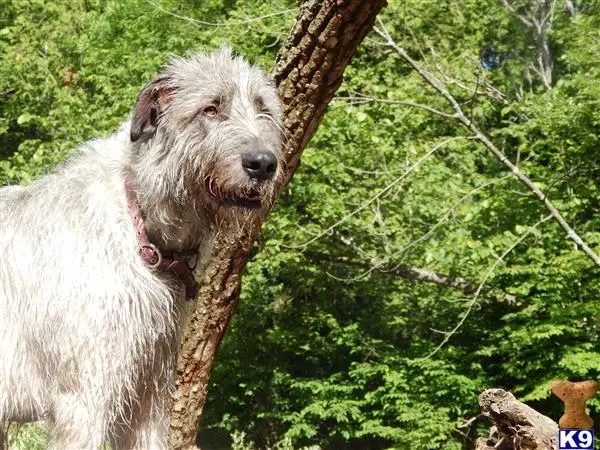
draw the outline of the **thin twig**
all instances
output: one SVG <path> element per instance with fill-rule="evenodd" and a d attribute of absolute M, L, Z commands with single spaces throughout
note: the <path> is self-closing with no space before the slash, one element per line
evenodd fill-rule
<path fill-rule="evenodd" d="M 428 359 L 438 352 L 460 328 L 464 323 L 475 305 L 476 305 L 480 295 L 487 281 L 498 265 L 503 262 L 505 257 L 540 225 L 545 222 L 551 219 L 553 215 L 548 215 L 533 225 L 518 239 L 505 250 L 494 262 L 488 270 L 479 285 L 472 299 L 469 303 L 466 310 L 461 318 L 454 328 L 448 332 L 444 332 L 445 336 L 441 343 L 431 352 L 422 359 Z"/>
<path fill-rule="evenodd" d="M 263 20 L 267 18 L 291 13 L 297 11 L 297 9 L 289 9 L 283 10 L 257 17 L 254 17 L 246 20 L 235 22 L 211 22 L 199 20 L 188 16 L 182 16 L 166 9 L 159 4 L 154 2 L 151 0 L 145 0 L 150 4 L 160 11 L 173 17 L 200 25 L 217 27 L 224 26 L 239 26 Z"/>
<path fill-rule="evenodd" d="M 344 280 L 348 282 L 358 280 L 365 277 L 375 270 L 384 270 L 383 268 L 389 264 L 392 260 L 416 245 L 432 236 L 437 228 L 443 224 L 458 207 L 470 197 L 478 192 L 491 185 L 507 180 L 510 176 L 508 175 L 502 178 L 493 180 L 481 185 L 467 193 L 445 211 L 439 220 L 425 233 L 413 240 L 403 247 L 382 259 L 376 261 L 368 270 L 357 276 Z M 391 272 L 396 270 L 403 264 L 400 263 L 388 269 L 385 271 Z"/>
<path fill-rule="evenodd" d="M 478 287 L 476 283 L 459 276 L 453 276 L 439 272 L 417 267 L 411 267 L 407 265 L 400 265 L 391 270 L 385 270 L 385 273 L 405 279 L 410 281 L 430 283 L 460 291 L 467 295 L 473 294 Z M 305 252 L 305 255 L 316 261 L 324 261 L 346 265 L 351 265 L 361 267 L 371 267 L 378 262 L 371 259 L 358 259 L 354 257 L 340 256 L 332 255 L 311 250 Z M 516 296 L 502 292 L 497 292 L 493 289 L 489 290 L 484 290 L 497 301 L 512 303 L 516 300 Z M 335 280 L 345 281 L 344 278 L 332 276 Z"/>
<path fill-rule="evenodd" d="M 340 219 L 332 225 L 308 241 L 298 245 L 284 246 L 286 248 L 293 249 L 306 248 L 306 247 L 332 231 L 337 227 L 366 208 L 389 191 L 403 180 L 424 161 L 436 151 L 450 142 L 462 139 L 474 139 L 471 137 L 456 136 L 445 140 L 431 148 L 425 155 L 415 162 L 412 166 L 408 168 L 404 174 L 397 178 L 364 203 L 362 205 Z"/>
<path fill-rule="evenodd" d="M 433 114 L 447 118 L 456 119 L 455 114 L 447 113 L 438 110 L 429 106 L 406 101 L 396 100 L 382 99 L 374 97 L 361 95 L 360 94 L 356 96 L 337 96 L 333 98 L 333 100 L 344 101 L 348 101 L 359 104 L 364 103 L 374 102 L 379 103 L 396 104 L 424 110 Z"/>

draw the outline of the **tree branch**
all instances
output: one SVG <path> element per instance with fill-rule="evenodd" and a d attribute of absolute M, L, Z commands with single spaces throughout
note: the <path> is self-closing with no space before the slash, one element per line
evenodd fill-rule
<path fill-rule="evenodd" d="M 549 5 L 549 0 L 540 0 L 535 2 L 535 10 L 530 12 L 530 16 L 520 13 L 506 0 L 500 0 L 500 3 L 509 11 L 516 16 L 526 27 L 531 29 L 535 36 L 537 44 L 537 49 L 539 53 L 537 60 L 537 65 L 532 63 L 530 67 L 540 78 L 547 89 L 551 89 L 553 80 L 553 64 L 547 32 L 551 25 L 551 21 L 556 9 L 557 0 L 552 0 Z"/>
<path fill-rule="evenodd" d="M 378 269 L 390 263 L 395 258 L 399 256 L 418 244 L 432 236 L 438 227 L 442 225 L 452 214 L 453 212 L 469 198 L 488 186 L 507 180 L 510 175 L 508 175 L 500 179 L 495 179 L 479 186 L 464 195 L 456 202 L 448 208 L 446 210 L 435 224 L 430 227 L 428 231 L 413 240 L 399 249 L 394 251 L 382 258 L 380 258 L 362 274 L 347 281 L 355 281 L 366 276 L 373 271 Z M 387 270 L 394 270 L 393 265 L 391 269 Z"/>
<path fill-rule="evenodd" d="M 385 0 L 309 0 L 302 3 L 298 15 L 285 43 L 278 54 L 273 76 L 284 104 L 285 129 L 288 140 L 285 154 L 284 181 L 280 189 L 291 179 L 299 163 L 302 151 L 314 133 L 326 110 L 327 105 L 342 82 L 344 69 L 364 37 L 372 28 L 376 16 L 385 4 Z M 203 272 L 203 282 L 182 334 L 182 341 L 177 365 L 176 388 L 172 396 L 169 448 L 180 449 L 194 448 L 195 437 L 206 396 L 209 379 L 216 354 L 239 299 L 241 275 L 260 228 L 261 221 L 219 231 L 211 260 Z M 266 205 L 262 213 L 266 214 L 272 205 Z"/>
<path fill-rule="evenodd" d="M 549 215 L 542 219 L 532 226 L 516 240 L 498 257 L 487 271 L 468 304 L 466 309 L 458 323 L 448 332 L 442 332 L 445 336 L 438 346 L 423 359 L 429 358 L 439 351 L 462 326 L 470 314 L 475 305 L 476 305 L 480 295 L 483 292 L 485 284 L 498 265 L 503 262 L 505 257 L 511 252 L 532 233 L 533 230 L 552 217 Z"/>
<path fill-rule="evenodd" d="M 352 258 L 344 256 L 336 256 L 310 250 L 306 250 L 305 255 L 316 261 L 325 261 L 362 267 L 369 268 L 375 267 L 378 271 L 400 277 L 410 281 L 425 282 L 439 285 L 460 291 L 467 295 L 472 294 L 477 290 L 477 284 L 462 277 L 456 277 L 441 273 L 421 268 L 412 267 L 402 264 L 398 265 L 382 264 L 376 259 L 369 260 Z M 496 295 L 492 293 L 492 296 L 499 301 L 512 302 L 517 298 L 513 295 L 504 293 Z"/>
<path fill-rule="evenodd" d="M 475 139 L 472 137 L 457 136 L 446 139 L 432 147 L 427 153 L 405 170 L 403 174 L 381 189 L 373 196 L 361 204 L 360 206 L 344 216 L 336 222 L 309 240 L 301 244 L 297 245 L 285 246 L 287 248 L 304 248 L 326 235 L 343 223 L 365 209 L 370 205 L 382 197 L 407 177 L 415 169 L 423 162 L 439 149 L 451 142 L 461 139 Z"/>
<path fill-rule="evenodd" d="M 360 95 L 355 96 L 337 96 L 332 100 L 337 100 L 348 101 L 355 104 L 374 102 L 379 103 L 396 104 L 405 106 L 413 108 L 421 109 L 436 115 L 447 118 L 454 119 L 456 118 L 455 114 L 447 113 L 438 110 L 429 106 L 406 101 L 396 100 L 382 99 L 368 96 Z"/>
<path fill-rule="evenodd" d="M 209 22 L 200 20 L 187 16 L 182 16 L 166 9 L 159 4 L 151 0 L 146 0 L 146 2 L 153 6 L 156 10 L 173 17 L 179 19 L 201 26 L 225 27 L 246 25 L 251 23 L 264 20 L 264 19 L 276 16 L 289 14 L 295 11 L 295 9 L 287 9 L 257 17 L 250 18 L 245 20 L 233 22 Z"/>
<path fill-rule="evenodd" d="M 399 56 L 403 59 L 431 86 L 441 95 L 445 98 L 455 112 L 457 120 L 467 129 L 504 165 L 525 185 L 544 206 L 570 239 L 600 268 L 600 258 L 580 237 L 567 222 L 559 211 L 548 198 L 546 194 L 539 189 L 536 184 L 532 181 L 514 164 L 510 161 L 504 153 L 493 144 L 490 140 L 464 113 L 460 105 L 441 82 L 430 72 L 426 70 L 410 57 L 406 51 L 397 45 L 388 32 L 383 23 L 379 20 L 380 29 L 374 28 L 375 32 L 385 39 L 387 45 L 394 49 Z"/>

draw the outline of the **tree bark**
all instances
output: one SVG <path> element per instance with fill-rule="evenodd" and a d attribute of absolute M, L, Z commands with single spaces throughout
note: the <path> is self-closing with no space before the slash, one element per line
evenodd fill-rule
<path fill-rule="evenodd" d="M 512 393 L 499 389 L 489 389 L 480 394 L 479 403 L 483 414 L 492 421 L 493 425 L 490 431 L 490 437 L 486 439 L 482 438 L 478 439 L 475 450 L 553 450 L 557 449 L 558 425 L 549 418 L 539 413 L 530 407 L 518 401 Z"/>
<path fill-rule="evenodd" d="M 385 0 L 309 0 L 302 4 L 294 25 L 285 43 L 278 53 L 274 70 L 272 74 L 284 104 L 287 143 L 285 158 L 284 180 L 279 191 L 290 181 L 299 164 L 302 151 L 315 132 L 333 95 L 341 83 L 344 70 L 359 44 L 371 28 L 377 15 L 385 4 Z M 241 276 L 262 221 L 246 228 L 222 230 L 215 238 L 215 248 L 212 259 L 203 272 L 204 281 L 183 333 L 176 375 L 176 390 L 172 396 L 169 448 L 194 448 L 195 437 L 207 392 L 209 379 L 216 354 L 239 298 Z"/>

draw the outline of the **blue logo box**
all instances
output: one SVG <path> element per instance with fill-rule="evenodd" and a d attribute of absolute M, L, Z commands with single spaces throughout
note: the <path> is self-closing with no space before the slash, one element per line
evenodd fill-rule
<path fill-rule="evenodd" d="M 558 450 L 594 450 L 594 429 L 559 429 L 558 442 Z"/>

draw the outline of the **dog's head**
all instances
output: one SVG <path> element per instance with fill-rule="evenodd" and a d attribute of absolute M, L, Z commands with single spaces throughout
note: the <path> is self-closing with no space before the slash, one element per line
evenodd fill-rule
<path fill-rule="evenodd" d="M 146 187 L 154 184 L 155 195 L 175 201 L 188 208 L 191 203 L 217 217 L 234 213 L 259 211 L 264 204 L 271 201 L 282 173 L 282 155 L 283 141 L 282 108 L 273 83 L 256 67 L 252 66 L 240 57 L 235 57 L 228 48 L 212 54 L 197 53 L 186 59 L 178 58 L 172 60 L 168 67 L 144 88 L 138 97 L 131 121 L 132 165 L 136 176 Z"/>

